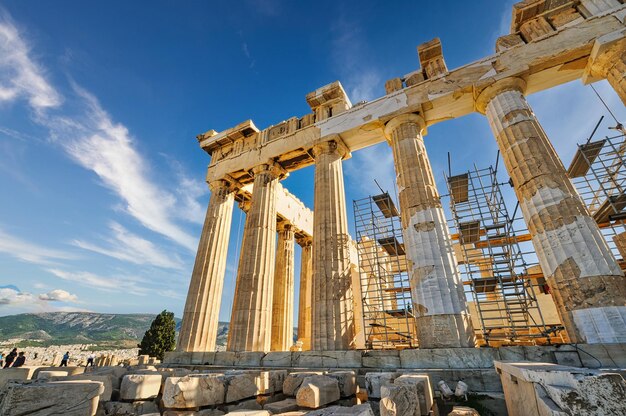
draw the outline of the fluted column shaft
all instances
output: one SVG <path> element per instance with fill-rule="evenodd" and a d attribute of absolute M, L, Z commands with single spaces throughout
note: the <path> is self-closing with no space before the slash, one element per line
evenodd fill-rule
<path fill-rule="evenodd" d="M 349 241 L 342 162 L 343 156 L 347 154 L 347 149 L 339 141 L 330 141 L 314 146 L 313 151 L 315 160 L 314 221 L 313 248 L 313 267 L 312 290 L 313 294 L 312 313 L 312 350 L 346 350 L 350 348 L 354 333 L 352 288 L 350 269 Z"/>
<path fill-rule="evenodd" d="M 300 242 L 301 248 L 301 265 L 300 280 L 299 303 L 298 328 L 298 339 L 302 344 L 302 350 L 311 350 L 311 318 L 312 296 L 312 248 L 311 239 L 309 238 L 304 241 Z"/>
<path fill-rule="evenodd" d="M 270 350 L 272 305 L 276 246 L 276 188 L 281 170 L 275 165 L 263 164 L 253 169 L 254 183 L 252 199 L 245 223 L 242 248 L 238 271 L 232 314 L 229 331 L 227 351 L 266 351 Z"/>
<path fill-rule="evenodd" d="M 596 223 L 591 216 L 567 176 L 565 169 L 545 133 L 524 97 L 525 83 L 519 79 L 505 79 L 489 87 L 477 98 L 477 109 L 486 114 L 502 154 L 504 163 L 511 178 L 541 266 L 549 285 L 561 319 L 572 341 L 591 343 L 626 341 L 626 281 Z"/>
<path fill-rule="evenodd" d="M 293 226 L 290 224 L 280 224 L 278 232 L 278 238 L 274 284 L 272 311 L 272 324 L 271 347 L 271 351 L 288 351 L 293 344 L 293 328 L 294 319 L 293 315 L 294 307 L 294 253 L 295 243 Z"/>
<path fill-rule="evenodd" d="M 424 120 L 416 115 L 403 115 L 393 119 L 388 123 L 385 132 L 392 147 L 399 191 L 399 200 L 405 248 L 410 278 L 411 291 L 420 348 L 469 347 L 474 346 L 474 333 L 466 305 L 462 282 L 460 278 L 448 228 L 430 164 L 424 144 L 423 133 L 425 126 Z"/>
<path fill-rule="evenodd" d="M 177 348 L 180 351 L 211 351 L 215 350 L 219 316 L 219 309 L 221 301 L 232 217 L 234 194 L 228 183 L 224 181 L 218 181 L 211 184 L 211 195 L 200 240 L 187 296 Z"/>

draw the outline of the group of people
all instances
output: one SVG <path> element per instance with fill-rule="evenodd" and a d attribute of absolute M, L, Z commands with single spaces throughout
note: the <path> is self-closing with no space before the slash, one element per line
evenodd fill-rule
<path fill-rule="evenodd" d="M 18 353 L 17 348 L 14 348 L 10 353 L 5 356 L 0 352 L 0 368 L 19 367 L 23 366 L 25 364 L 26 358 L 24 351 Z"/>

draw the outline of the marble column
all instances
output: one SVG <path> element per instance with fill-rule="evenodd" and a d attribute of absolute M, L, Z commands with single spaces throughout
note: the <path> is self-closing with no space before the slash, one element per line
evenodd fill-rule
<path fill-rule="evenodd" d="M 326 350 L 345 350 L 350 349 L 354 333 L 352 287 L 350 269 L 349 236 L 348 231 L 342 161 L 349 151 L 338 138 L 337 140 L 317 144 L 312 150 L 315 159 L 314 202 L 314 222 L 312 264 L 313 269 L 312 286 L 313 301 L 312 306 L 312 349 L 317 351 Z"/>
<path fill-rule="evenodd" d="M 271 351 L 288 351 L 293 344 L 294 313 L 294 251 L 295 247 L 294 232 L 293 226 L 289 223 L 283 222 L 278 225 L 278 239 L 274 280 L 274 284 L 272 310 L 272 320 Z"/>
<path fill-rule="evenodd" d="M 276 246 L 276 188 L 280 177 L 284 172 L 280 166 L 272 163 L 259 165 L 253 169 L 254 185 L 251 203 L 246 219 L 236 285 L 227 346 L 227 351 L 270 351 L 272 305 Z"/>
<path fill-rule="evenodd" d="M 210 184 L 211 194 L 197 253 L 187 296 L 177 348 L 180 351 L 211 351 L 215 350 L 218 325 L 218 318 L 226 266 L 227 252 L 231 226 L 234 195 L 233 190 L 226 181 L 217 181 Z"/>
<path fill-rule="evenodd" d="M 559 314 L 572 342 L 585 343 L 603 343 L 626 342 L 626 280 L 597 225 L 593 219 L 567 176 L 564 166 L 524 97 L 525 82 L 517 78 L 509 78 L 498 81 L 487 88 L 477 98 L 476 109 L 486 115 L 502 154 L 504 163 L 511 178 L 542 269 L 550 287 Z"/>
<path fill-rule="evenodd" d="M 297 241 L 301 247 L 301 265 L 300 280 L 299 303 L 298 326 L 298 339 L 302 344 L 302 350 L 306 351 L 311 349 L 311 318 L 312 296 L 312 242 L 310 237 Z"/>
<path fill-rule="evenodd" d="M 424 145 L 425 122 L 420 116 L 413 114 L 397 116 L 387 123 L 385 132 L 393 151 L 399 194 L 399 200 L 406 255 L 419 344 L 421 348 L 470 347 L 474 345 L 474 333 L 467 308 L 461 279 L 458 271 L 449 231 L 429 160 Z"/>

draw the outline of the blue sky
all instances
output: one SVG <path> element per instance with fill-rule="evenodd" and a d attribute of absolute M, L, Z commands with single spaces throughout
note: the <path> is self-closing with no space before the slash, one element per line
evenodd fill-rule
<path fill-rule="evenodd" d="M 492 53 L 497 36 L 508 33 L 512 1 L 430 2 L 419 5 L 413 1 L 304 2 L 269 0 L 215 1 L 86 2 L 78 0 L 4 0 L 0 2 L 0 220 L 0 315 L 31 311 L 80 310 L 122 313 L 172 311 L 181 316 L 209 192 L 203 180 L 210 157 L 198 148 L 195 136 L 210 129 L 223 130 L 251 117 L 260 128 L 310 112 L 304 98 L 307 92 L 339 79 L 353 102 L 383 96 L 385 80 L 409 73 L 419 67 L 415 46 L 438 36 L 442 40 L 447 66 L 452 69 Z M 600 117 L 606 114 L 590 88 L 576 82 L 530 97 L 531 104 L 566 164 Z M 485 118 L 477 114 L 431 127 L 426 141 L 441 193 L 445 191 L 443 173 L 450 150 L 455 172 L 494 163 L 497 149 Z M 375 192 L 374 178 L 392 192 L 394 186 L 393 159 L 386 143 L 356 153 L 344 163 L 349 219 L 352 223 L 351 201 Z M 236 207 L 220 319 L 229 319 L 240 237 L 245 217 Z M 291 174 L 283 184 L 313 209 L 313 169 L 307 168 Z M 626 120 L 624 107 L 606 82 L 596 86 L 621 120 Z M 607 134 L 608 117 L 599 134 Z"/>

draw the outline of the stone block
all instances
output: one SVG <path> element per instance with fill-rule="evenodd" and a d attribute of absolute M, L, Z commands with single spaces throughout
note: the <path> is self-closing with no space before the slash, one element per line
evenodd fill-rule
<path fill-rule="evenodd" d="M 163 416 L 221 416 L 225 414 L 223 411 L 216 409 L 206 409 L 197 411 L 177 410 L 166 410 L 163 412 Z M 160 416 L 160 413 L 158 413 L 154 416 Z M 147 414 L 143 416 L 148 416 Z"/>
<path fill-rule="evenodd" d="M 68 381 L 40 382 L 11 382 L 6 386 L 0 399 L 0 415 L 7 416 L 40 415 L 87 416 L 95 415 L 98 405 L 99 397 L 103 390 L 102 384 L 98 382 L 84 381 Z"/>
<path fill-rule="evenodd" d="M 150 399 L 154 398 L 159 394 L 161 386 L 162 376 L 158 374 L 132 374 L 123 376 L 120 389 L 120 398 L 123 400 L 128 400 L 133 401 Z"/>
<path fill-rule="evenodd" d="M 0 369 L 0 391 L 9 381 L 22 381 L 30 379 L 34 373 L 35 367 L 16 367 L 12 368 Z"/>
<path fill-rule="evenodd" d="M 562 366 L 549 363 L 524 362 L 514 363 L 496 362 L 495 367 L 501 378 L 506 401 L 507 410 L 510 416 L 541 415 L 582 415 L 593 416 L 626 414 L 626 383 L 620 374 L 613 373 L 606 373 L 596 370 Z"/>
<path fill-rule="evenodd" d="M 243 367 L 247 368 L 252 367 L 260 367 L 262 360 L 266 354 L 263 352 L 236 352 L 235 355 L 234 366 L 239 367 Z"/>
<path fill-rule="evenodd" d="M 415 391 L 421 413 L 421 415 L 428 415 L 434 403 L 434 396 L 429 376 L 421 374 L 406 374 L 400 376 L 394 380 L 394 385 L 412 387 Z"/>
<path fill-rule="evenodd" d="M 374 413 L 370 404 L 371 403 L 367 403 L 349 407 L 333 406 L 323 409 L 312 411 L 305 414 L 308 416 L 374 416 Z"/>
<path fill-rule="evenodd" d="M 526 361 L 538 362 L 547 363 L 552 363 L 556 364 L 556 359 L 554 355 L 554 350 L 557 348 L 550 346 L 523 346 L 525 359 L 523 360 Z"/>
<path fill-rule="evenodd" d="M 170 377 L 165 380 L 162 400 L 165 407 L 172 408 L 179 408 L 183 409 L 214 405 L 224 403 L 226 389 L 225 386 L 225 378 L 222 376 L 217 376 L 209 374 L 195 374 L 182 377 Z"/>
<path fill-rule="evenodd" d="M 263 408 L 273 414 L 279 414 L 283 413 L 297 410 L 298 406 L 296 400 L 292 398 L 288 398 L 277 402 L 270 403 L 265 405 Z"/>
<path fill-rule="evenodd" d="M 90 374 L 97 375 L 107 375 L 111 377 L 112 388 L 119 390 L 121 385 L 121 381 L 124 375 L 126 375 L 128 371 L 126 368 L 118 366 L 113 366 L 111 367 L 89 367 L 85 374 L 90 375 Z"/>
<path fill-rule="evenodd" d="M 53 378 L 65 377 L 69 375 L 67 371 L 59 370 L 54 371 L 48 370 L 44 371 L 40 371 L 37 375 L 37 379 L 40 380 L 47 380 Z"/>
<path fill-rule="evenodd" d="M 315 375 L 321 374 L 321 372 L 295 372 L 287 375 L 284 381 L 283 386 L 283 393 L 288 396 L 295 396 L 299 387 L 300 387 L 304 378 Z"/>
<path fill-rule="evenodd" d="M 132 403 L 124 402 L 106 402 L 103 406 L 107 416 L 133 416 L 138 415 L 147 416 L 151 414 L 160 414 L 157 404 L 151 401 L 137 401 Z"/>
<path fill-rule="evenodd" d="M 38 379 L 38 376 L 41 371 L 65 371 L 69 375 L 73 375 L 80 374 L 84 373 L 85 368 L 83 367 L 68 366 L 68 367 L 49 366 L 43 367 L 45 366 L 40 366 L 35 369 L 30 379 Z"/>
<path fill-rule="evenodd" d="M 226 397 L 225 402 L 230 403 L 255 396 L 264 393 L 265 387 L 269 384 L 267 380 L 268 375 L 267 372 L 255 371 L 248 371 L 244 372 L 236 372 L 226 373 L 225 377 L 226 381 Z"/>
<path fill-rule="evenodd" d="M 415 387 L 410 385 L 386 385 L 381 387 L 380 414 L 382 416 L 419 416 L 423 413 L 420 410 L 420 406 Z"/>
<path fill-rule="evenodd" d="M 355 395 L 357 390 L 356 377 L 356 373 L 353 371 L 334 371 L 326 374 L 329 377 L 334 378 L 338 381 L 341 397 L 349 397 Z"/>
<path fill-rule="evenodd" d="M 265 410 L 237 410 L 237 411 L 226 413 L 226 415 L 239 416 L 270 416 L 269 412 Z"/>
<path fill-rule="evenodd" d="M 400 351 L 392 350 L 386 351 L 367 351 L 363 353 L 362 360 L 362 366 L 365 368 L 381 368 L 396 369 L 400 367 Z"/>
<path fill-rule="evenodd" d="M 261 362 L 261 366 L 266 367 L 291 367 L 292 357 L 292 352 L 286 351 L 276 351 L 272 352 L 268 352 L 262 359 Z"/>
<path fill-rule="evenodd" d="M 333 378 L 321 375 L 314 375 L 304 379 L 296 395 L 296 401 L 299 406 L 316 409 L 340 399 L 340 392 L 337 380 Z"/>
<path fill-rule="evenodd" d="M 191 352 L 190 360 L 190 364 L 195 365 L 214 365 L 215 354 L 214 350 L 209 352 Z"/>
<path fill-rule="evenodd" d="M 253 399 L 244 400 L 237 403 L 228 405 L 223 408 L 226 412 L 232 412 L 240 410 L 262 410 L 263 406 L 258 402 L 256 398 L 251 398 Z"/>
<path fill-rule="evenodd" d="M 110 375 L 79 374 L 78 375 L 61 377 L 51 377 L 50 380 L 53 381 L 73 381 L 77 380 L 90 381 L 94 381 L 101 382 L 103 386 L 103 391 L 100 395 L 100 401 L 103 402 L 110 401 L 113 391 L 112 376 Z"/>
<path fill-rule="evenodd" d="M 276 394 L 274 393 L 282 392 L 283 388 L 283 384 L 288 374 L 287 370 L 270 370 L 266 372 L 268 375 L 268 385 L 264 392 L 266 394 Z"/>
<path fill-rule="evenodd" d="M 167 364 L 172 364 L 187 365 L 191 364 L 192 352 L 172 351 L 170 352 L 165 352 L 163 362 Z"/>
<path fill-rule="evenodd" d="M 449 416 L 480 416 L 480 414 L 474 409 L 470 407 L 462 406 L 454 406 L 452 410 L 448 415 Z"/>
<path fill-rule="evenodd" d="M 385 385 L 391 385 L 393 381 L 397 376 L 395 373 L 387 372 L 370 372 L 365 375 L 365 385 L 367 393 L 369 398 L 381 398 L 381 387 Z"/>
<path fill-rule="evenodd" d="M 441 368 L 459 369 L 466 368 L 492 368 L 494 361 L 500 359 L 497 349 L 489 348 L 442 348 L 438 349 L 409 349 L 400 351 L 400 360 L 402 368 L 424 369 Z"/>
<path fill-rule="evenodd" d="M 138 365 L 147 365 L 149 361 L 149 355 L 140 355 L 136 358 L 138 358 Z M 193 356 L 193 353 L 192 354 Z"/>
<path fill-rule="evenodd" d="M 361 351 L 352 350 L 350 351 L 313 351 L 293 352 L 292 364 L 294 367 L 313 368 L 361 368 Z"/>

